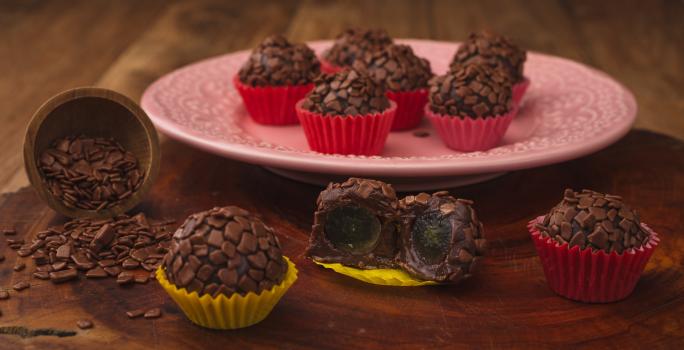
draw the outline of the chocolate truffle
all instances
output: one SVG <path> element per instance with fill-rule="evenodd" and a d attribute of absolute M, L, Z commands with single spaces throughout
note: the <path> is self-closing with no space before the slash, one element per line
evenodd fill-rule
<path fill-rule="evenodd" d="M 386 46 L 392 43 L 392 39 L 386 31 L 382 29 L 369 29 L 351 28 L 344 31 L 337 36 L 334 45 L 323 54 L 324 58 L 329 62 L 340 67 L 345 67 L 352 66 L 355 60 L 363 57 L 366 53 L 381 49 Z"/>
<path fill-rule="evenodd" d="M 244 295 L 249 292 L 259 293 L 281 283 L 287 270 L 287 264 L 282 255 L 279 242 L 272 229 L 265 225 L 262 221 L 245 210 L 234 206 L 221 207 L 191 215 L 174 234 L 171 248 L 163 260 L 167 279 L 178 288 L 185 288 L 189 293 L 196 292 L 200 295 L 207 294 L 216 297 L 221 294 L 228 296 L 233 293 Z"/>
<path fill-rule="evenodd" d="M 365 69 L 373 79 L 384 84 L 386 88 L 392 91 L 408 91 L 426 88 L 432 75 L 430 64 L 426 59 L 416 56 L 410 46 L 406 45 L 399 45 L 391 44 L 382 49 L 366 53 L 363 59 L 355 60 L 354 67 L 358 69 Z"/>
<path fill-rule="evenodd" d="M 578 245 L 581 249 L 590 248 L 597 250 L 602 250 L 607 253 L 614 252 L 621 253 L 626 250 L 640 247 L 648 242 L 650 238 L 649 232 L 642 228 L 639 215 L 622 201 L 620 196 L 605 194 L 589 190 L 583 190 L 579 193 L 566 188 L 563 200 L 557 205 L 544 217 L 543 222 L 536 225 L 544 237 L 550 237 L 560 244 L 568 243 L 570 248 Z"/>
<path fill-rule="evenodd" d="M 489 32 L 483 32 L 479 33 L 471 33 L 468 38 L 458 49 L 450 65 L 451 70 L 456 70 L 469 63 L 476 61 L 483 62 L 494 68 L 503 70 L 509 74 L 513 83 L 518 83 L 524 79 L 523 73 L 524 63 L 526 59 L 526 52 L 514 44 L 506 37 L 493 34 Z"/>
<path fill-rule="evenodd" d="M 343 183 L 331 183 L 318 197 L 316 210 L 307 255 L 316 261 L 327 263 L 340 263 L 344 265 L 367 269 L 372 268 L 392 268 L 396 266 L 395 259 L 397 252 L 397 199 L 394 189 L 389 185 L 379 181 L 355 178 L 351 178 Z"/>
<path fill-rule="evenodd" d="M 327 115 L 362 115 L 379 113 L 390 107 L 389 101 L 385 94 L 385 89 L 383 85 L 374 81 L 366 72 L 351 69 L 347 69 L 332 75 L 320 75 L 315 82 L 315 87 L 304 100 L 301 107 L 312 112 Z"/>
<path fill-rule="evenodd" d="M 271 86 L 302 85 L 311 83 L 320 73 L 320 64 L 314 52 L 304 44 L 291 44 L 283 36 L 275 35 L 266 38 L 262 43 L 253 50 L 249 58 L 238 72 L 240 82 L 252 86 Z"/>
<path fill-rule="evenodd" d="M 512 106 L 512 91 L 510 78 L 503 70 L 494 69 L 485 64 L 474 63 L 466 65 L 435 78 L 430 82 L 429 101 L 429 108 L 435 113 L 453 116 L 476 118 L 502 115 L 508 112 Z"/>
<path fill-rule="evenodd" d="M 401 247 L 398 263 L 413 276 L 421 279 L 442 282 L 455 283 L 472 274 L 478 261 L 484 253 L 486 248 L 483 227 L 471 205 L 472 201 L 454 198 L 445 191 L 441 191 L 433 194 L 421 193 L 415 196 L 407 196 L 398 203 L 402 218 Z"/>

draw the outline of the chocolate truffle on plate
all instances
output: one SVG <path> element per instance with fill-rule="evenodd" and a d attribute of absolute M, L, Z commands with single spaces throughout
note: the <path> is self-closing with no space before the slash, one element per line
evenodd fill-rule
<path fill-rule="evenodd" d="M 352 66 L 355 60 L 363 57 L 366 53 L 381 49 L 386 46 L 392 43 L 392 39 L 386 31 L 382 29 L 372 29 L 350 28 L 339 34 L 336 38 L 333 46 L 324 52 L 323 56 L 324 70 L 330 72 L 334 72 L 344 67 L 348 67 Z"/>
<path fill-rule="evenodd" d="M 420 279 L 440 282 L 455 283 L 470 276 L 475 270 L 478 262 L 486 249 L 483 226 L 472 207 L 473 201 L 453 198 L 445 190 L 433 194 L 421 193 L 415 196 L 408 196 L 399 201 L 399 207 L 402 218 L 402 225 L 399 264 L 412 275 Z"/>
<path fill-rule="evenodd" d="M 241 82 L 251 86 L 269 86 L 302 85 L 311 83 L 320 73 L 320 64 L 313 51 L 304 44 L 292 44 L 284 37 L 280 35 L 273 35 L 265 39 L 253 50 L 248 59 L 240 69 L 238 75 Z"/>
<path fill-rule="evenodd" d="M 537 226 L 543 236 L 550 237 L 559 244 L 568 243 L 570 249 L 576 245 L 581 249 L 603 250 L 607 253 L 614 252 L 621 253 L 626 250 L 639 248 L 649 242 L 650 234 L 642 227 L 638 213 L 623 202 L 620 196 L 613 195 L 587 190 L 577 193 L 570 189 L 566 189 L 563 200 L 551 210 Z"/>
<path fill-rule="evenodd" d="M 364 55 L 363 59 L 355 61 L 354 67 L 360 69 L 365 69 L 373 79 L 384 84 L 389 91 L 410 91 L 427 87 L 432 74 L 429 61 L 415 55 L 411 47 L 407 45 L 391 44 L 380 50 L 369 52 Z"/>
<path fill-rule="evenodd" d="M 298 120 L 294 105 L 305 96 L 313 87 L 313 81 L 320 73 L 320 64 L 313 51 L 304 44 L 291 44 L 283 36 L 275 35 L 266 38 L 260 45 L 255 48 L 233 79 L 233 84 L 240 95 L 247 111 L 251 118 L 259 124 L 270 125 L 284 125 L 297 124 Z"/>
<path fill-rule="evenodd" d="M 263 291 L 268 290 L 282 282 L 288 267 L 282 255 L 280 244 L 272 229 L 264 224 L 261 220 L 241 208 L 231 206 L 217 208 L 191 215 L 175 233 L 169 253 L 165 256 L 164 263 L 166 278 L 178 288 L 185 288 L 189 293 L 196 292 L 200 295 L 208 294 L 215 297 L 221 294 L 228 296 L 236 292 L 242 295 L 252 292 L 259 294 Z"/>
<path fill-rule="evenodd" d="M 482 64 L 470 64 L 461 67 L 442 76 L 437 77 L 431 81 L 429 100 L 430 110 L 439 114 L 465 118 L 473 118 L 503 115 L 512 109 L 511 96 L 511 80 L 504 72 Z"/>
<path fill-rule="evenodd" d="M 389 101 L 385 95 L 385 89 L 383 85 L 373 80 L 366 72 L 350 69 L 331 75 L 322 75 L 315 82 L 315 88 L 307 96 L 302 104 L 302 108 L 325 115 L 365 115 L 371 113 L 379 113 L 390 107 Z"/>
<path fill-rule="evenodd" d="M 295 107 L 309 145 L 312 150 L 323 153 L 329 153 L 363 155 L 369 156 L 381 153 L 390 130 L 397 108 L 397 104 L 386 97 L 384 86 L 370 78 L 366 72 L 352 69 L 347 69 L 332 75 L 323 75 L 318 78 L 314 89 Z"/>
<path fill-rule="evenodd" d="M 523 72 L 526 59 L 526 51 L 515 45 L 511 40 L 506 37 L 494 34 L 488 31 L 484 31 L 479 33 L 471 33 L 466 41 L 460 45 L 450 65 L 451 70 L 456 70 L 465 65 L 474 61 L 484 62 L 494 68 L 498 68 L 503 70 L 509 74 L 513 83 L 521 82 L 524 78 Z"/>
<path fill-rule="evenodd" d="M 340 263 L 344 265 L 366 269 L 375 268 L 389 268 L 397 266 L 394 260 L 397 253 L 397 229 L 399 221 L 397 213 L 397 197 L 391 185 L 376 180 L 351 178 L 342 183 L 331 183 L 318 197 L 307 255 L 317 262 L 328 263 Z"/>

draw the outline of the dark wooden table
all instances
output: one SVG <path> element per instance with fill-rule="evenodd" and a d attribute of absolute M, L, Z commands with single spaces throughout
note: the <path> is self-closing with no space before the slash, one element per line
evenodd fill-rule
<path fill-rule="evenodd" d="M 291 348 L 426 348 L 443 347 L 510 348 L 606 347 L 623 348 L 675 347 L 684 345 L 684 277 L 682 273 L 684 245 L 682 208 L 684 204 L 684 143 L 651 132 L 635 131 L 613 146 L 592 156 L 557 165 L 511 173 L 486 183 L 455 189 L 451 193 L 477 201 L 475 206 L 485 226 L 491 249 L 479 274 L 459 285 L 413 288 L 382 287 L 366 284 L 321 268 L 302 257 L 312 220 L 313 205 L 320 188 L 284 179 L 261 168 L 213 156 L 172 141 L 166 143 L 160 178 L 146 201 L 139 208 L 151 217 L 184 219 L 188 214 L 218 205 L 234 204 L 261 214 L 276 230 L 286 253 L 297 265 L 301 276 L 265 321 L 251 328 L 235 331 L 210 331 L 191 324 L 156 282 L 121 289 L 113 280 L 86 280 L 60 285 L 33 280 L 36 285 L 1 302 L 0 335 L 0 348 L 32 347 L 36 348 L 165 349 L 256 347 Z M 621 194 L 663 238 L 633 294 L 622 302 L 600 305 L 583 304 L 557 297 L 547 286 L 531 240 L 524 226 L 528 220 L 543 213 L 560 200 L 563 188 L 570 186 Z M 29 188 L 0 197 L 0 224 L 16 223 L 20 236 L 27 239 L 50 224 L 64 220 L 42 204 Z M 0 264 L 0 288 L 30 277 L 31 265 L 20 273 L 12 272 L 16 255 L 7 250 L 7 260 Z M 165 316 L 156 320 L 128 320 L 124 312 L 147 305 L 161 306 Z M 21 338 L 15 326 L 23 326 L 30 330 L 77 331 L 75 335 L 66 337 L 40 336 Z M 95 322 L 95 329 L 78 332 L 75 321 L 86 318 Z"/>
<path fill-rule="evenodd" d="M 20 151 L 25 126 L 34 110 L 51 95 L 75 86 L 94 85 L 111 88 L 138 100 L 145 87 L 163 73 L 205 57 L 251 47 L 269 33 L 283 33 L 295 41 L 330 38 L 346 26 L 372 23 L 388 30 L 393 36 L 461 41 L 471 29 L 490 28 L 514 37 L 528 49 L 569 57 L 609 72 L 634 92 L 640 107 L 636 126 L 658 132 L 635 130 L 614 146 L 589 157 L 557 165 L 511 173 L 490 182 L 451 190 L 457 196 L 474 199 L 493 247 L 479 275 L 459 286 L 400 289 L 367 285 L 320 268 L 302 258 L 318 188 L 283 179 L 263 169 L 210 155 L 170 140 L 163 141 L 162 175 L 141 207 L 150 217 L 184 219 L 188 214 L 217 205 L 235 204 L 258 212 L 276 228 L 286 251 L 300 269 L 300 278 L 267 319 L 253 328 L 231 332 L 208 331 L 190 324 L 156 283 L 120 289 L 113 280 L 79 282 L 56 286 L 40 282 L 0 304 L 0 348 L 123 348 L 140 349 L 264 347 L 281 348 L 437 347 L 514 348 L 544 347 L 681 348 L 684 344 L 684 240 L 680 234 L 684 228 L 684 142 L 684 103 L 684 3 L 671 0 L 650 2 L 534 1 L 284 1 L 235 2 L 229 1 L 4 1 L 0 3 L 0 69 L 5 75 L 0 81 L 0 192 L 13 192 L 0 196 L 0 225 L 14 224 L 26 240 L 44 227 L 64 221 L 44 206 L 27 186 Z M 604 305 L 580 304 L 557 297 L 547 288 L 534 248 L 525 230 L 526 221 L 555 205 L 565 187 L 586 188 L 621 194 L 663 238 L 633 295 L 625 301 Z M 19 273 L 11 271 L 16 257 L 0 239 L 8 259 L 0 264 L 0 289 L 28 276 L 31 267 Z M 123 312 L 150 303 L 163 306 L 164 316 L 156 321 L 128 320 Z M 79 332 L 74 323 L 83 317 L 95 321 L 95 329 Z M 29 336 L 55 332 L 66 336 Z"/>

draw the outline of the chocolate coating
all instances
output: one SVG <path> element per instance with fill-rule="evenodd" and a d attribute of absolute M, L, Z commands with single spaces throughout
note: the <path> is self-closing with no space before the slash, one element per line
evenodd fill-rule
<path fill-rule="evenodd" d="M 626 250 L 638 248 L 647 243 L 651 235 L 642 227 L 638 213 L 622 202 L 622 197 L 586 190 L 578 193 L 566 188 L 563 200 L 551 210 L 537 226 L 543 236 L 550 237 L 559 244 L 568 243 L 569 248 L 578 246 L 582 249 L 590 248 L 594 250 L 602 250 L 607 253 L 614 252 L 621 253 Z"/>
<path fill-rule="evenodd" d="M 474 63 L 464 66 L 454 71 L 449 72 L 432 80 L 430 84 L 429 99 L 429 107 L 433 112 L 445 115 L 474 118 L 481 117 L 491 117 L 506 114 L 512 107 L 512 86 L 509 76 L 501 70 L 494 69 L 486 65 Z"/>
<path fill-rule="evenodd" d="M 280 244 L 272 229 L 264 224 L 260 219 L 243 209 L 232 206 L 209 210 L 191 215 L 174 234 L 171 246 L 163 261 L 167 279 L 179 288 L 185 288 L 189 293 L 196 292 L 200 295 L 209 294 L 215 297 L 221 294 L 228 296 L 236 292 L 243 295 L 249 292 L 259 293 L 281 283 L 284 278 L 288 266 L 282 255 Z"/>
<path fill-rule="evenodd" d="M 407 196 L 398 203 L 402 219 L 401 244 L 400 254 L 398 259 L 399 265 L 413 276 L 421 279 L 442 282 L 455 283 L 471 275 L 486 249 L 486 243 L 483 227 L 471 205 L 471 201 L 452 197 L 445 190 L 433 194 L 421 193 L 415 196 Z"/>
<path fill-rule="evenodd" d="M 366 72 L 347 69 L 332 75 L 321 75 L 315 82 L 315 88 L 307 95 L 302 104 L 302 108 L 325 115 L 365 115 L 373 113 L 380 113 L 390 107 L 389 101 L 385 94 L 385 89 L 383 85 L 374 81 Z"/>
<path fill-rule="evenodd" d="M 428 82 L 433 75 L 428 60 L 416 56 L 410 46 L 393 44 L 387 46 L 382 49 L 366 53 L 363 59 L 354 61 L 354 68 L 359 69 L 365 69 L 371 77 L 376 81 L 384 84 L 388 90 L 395 91 L 410 91 L 428 87 Z"/>
<path fill-rule="evenodd" d="M 239 70 L 238 75 L 241 82 L 251 86 L 271 86 L 302 85 L 311 83 L 320 73 L 320 63 L 312 50 L 304 44 L 292 44 L 285 38 L 279 35 L 275 35 L 266 38 L 253 50 L 249 58 Z"/>
<path fill-rule="evenodd" d="M 518 47 L 509 38 L 484 31 L 480 33 L 471 33 L 468 38 L 458 49 L 450 65 L 450 70 L 456 70 L 474 61 L 483 62 L 493 68 L 502 70 L 509 74 L 513 83 L 518 83 L 524 79 L 523 71 L 526 58 L 526 52 Z"/>
<path fill-rule="evenodd" d="M 350 28 L 342 32 L 336 37 L 334 45 L 329 49 L 324 52 L 323 56 L 327 61 L 340 67 L 348 67 L 352 66 L 355 60 L 363 57 L 366 53 L 381 49 L 387 45 L 391 44 L 392 40 L 388 33 L 382 29 L 372 29 Z"/>
<path fill-rule="evenodd" d="M 355 178 L 351 178 L 343 183 L 332 183 L 319 195 L 308 249 L 306 255 L 317 261 L 327 263 L 336 263 L 361 268 L 392 268 L 396 266 L 395 259 L 397 252 L 397 227 L 399 219 L 396 210 L 398 202 L 394 189 L 389 185 L 379 181 Z M 341 236 L 345 233 L 352 238 L 348 240 Z"/>

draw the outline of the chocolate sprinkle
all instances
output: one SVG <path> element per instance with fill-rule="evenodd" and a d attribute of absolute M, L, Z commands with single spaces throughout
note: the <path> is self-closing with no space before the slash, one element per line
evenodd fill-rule
<path fill-rule="evenodd" d="M 215 297 L 221 294 L 229 296 L 233 293 L 244 295 L 249 292 L 260 293 L 282 282 L 288 266 L 282 256 L 280 244 L 272 229 L 246 210 L 233 206 L 217 208 L 191 215 L 176 232 L 168 254 L 163 258 L 166 277 L 179 288 L 185 288 L 189 293 L 196 292 L 200 295 L 209 294 Z"/>
<path fill-rule="evenodd" d="M 279 34 L 265 38 L 263 42 L 253 50 L 247 62 L 245 62 L 239 71 L 238 75 L 241 82 L 251 86 L 269 86 L 302 85 L 311 83 L 320 73 L 320 64 L 313 51 L 304 44 L 292 44 Z"/>
<path fill-rule="evenodd" d="M 523 73 L 524 63 L 526 59 L 526 52 L 515 45 L 506 37 L 487 32 L 471 33 L 468 38 L 458 49 L 450 65 L 450 69 L 455 71 L 460 69 L 464 66 L 474 62 L 483 63 L 495 69 L 503 71 L 510 76 L 513 83 L 518 83 L 524 79 Z"/>
<path fill-rule="evenodd" d="M 429 100 L 430 109 L 435 113 L 452 116 L 476 118 L 481 117 L 491 117 L 506 114 L 512 106 L 512 91 L 509 77 L 503 72 L 481 64 L 470 64 L 450 72 L 445 75 L 434 78 L 430 83 Z"/>
<path fill-rule="evenodd" d="M 327 115 L 364 115 L 382 112 L 391 106 L 385 94 L 385 88 L 380 84 L 374 81 L 366 72 L 349 69 L 333 75 L 321 75 L 315 82 L 315 87 L 306 97 L 301 107 L 312 112 Z"/>
<path fill-rule="evenodd" d="M 393 91 L 411 91 L 428 87 L 428 81 L 433 77 L 429 61 L 423 58 L 416 56 L 410 46 L 392 44 L 383 49 L 366 53 L 363 59 L 356 60 L 354 64 L 354 68 L 360 70 L 365 69 L 374 80 L 385 85 L 388 90 Z"/>
<path fill-rule="evenodd" d="M 565 189 L 563 200 L 546 215 L 542 223 L 535 225 L 541 232 L 543 236 L 551 238 L 560 244 L 568 243 L 570 247 L 578 246 L 582 249 L 590 248 L 594 250 L 602 250 L 608 253 L 613 252 L 621 253 L 626 250 L 639 248 L 648 242 L 650 238 L 649 232 L 642 228 L 638 214 L 622 202 L 620 197 L 587 190 L 576 192 L 570 189 Z M 554 228 L 560 226 L 560 232 Z"/>
<path fill-rule="evenodd" d="M 392 43 L 392 39 L 386 31 L 382 29 L 372 29 L 350 28 L 342 32 L 336 37 L 334 45 L 329 49 L 325 51 L 323 55 L 325 59 L 331 63 L 340 67 L 349 67 L 353 65 L 356 59 L 361 59 L 367 53 L 379 50 Z"/>
<path fill-rule="evenodd" d="M 42 151 L 38 164 L 43 180 L 47 185 L 50 193 L 68 207 L 96 211 L 112 207 L 129 197 L 141 187 L 144 177 L 144 171 L 140 168 L 137 158 L 132 153 L 125 150 L 118 142 L 110 138 L 92 138 L 83 136 L 59 139 L 55 140 L 50 148 Z"/>

